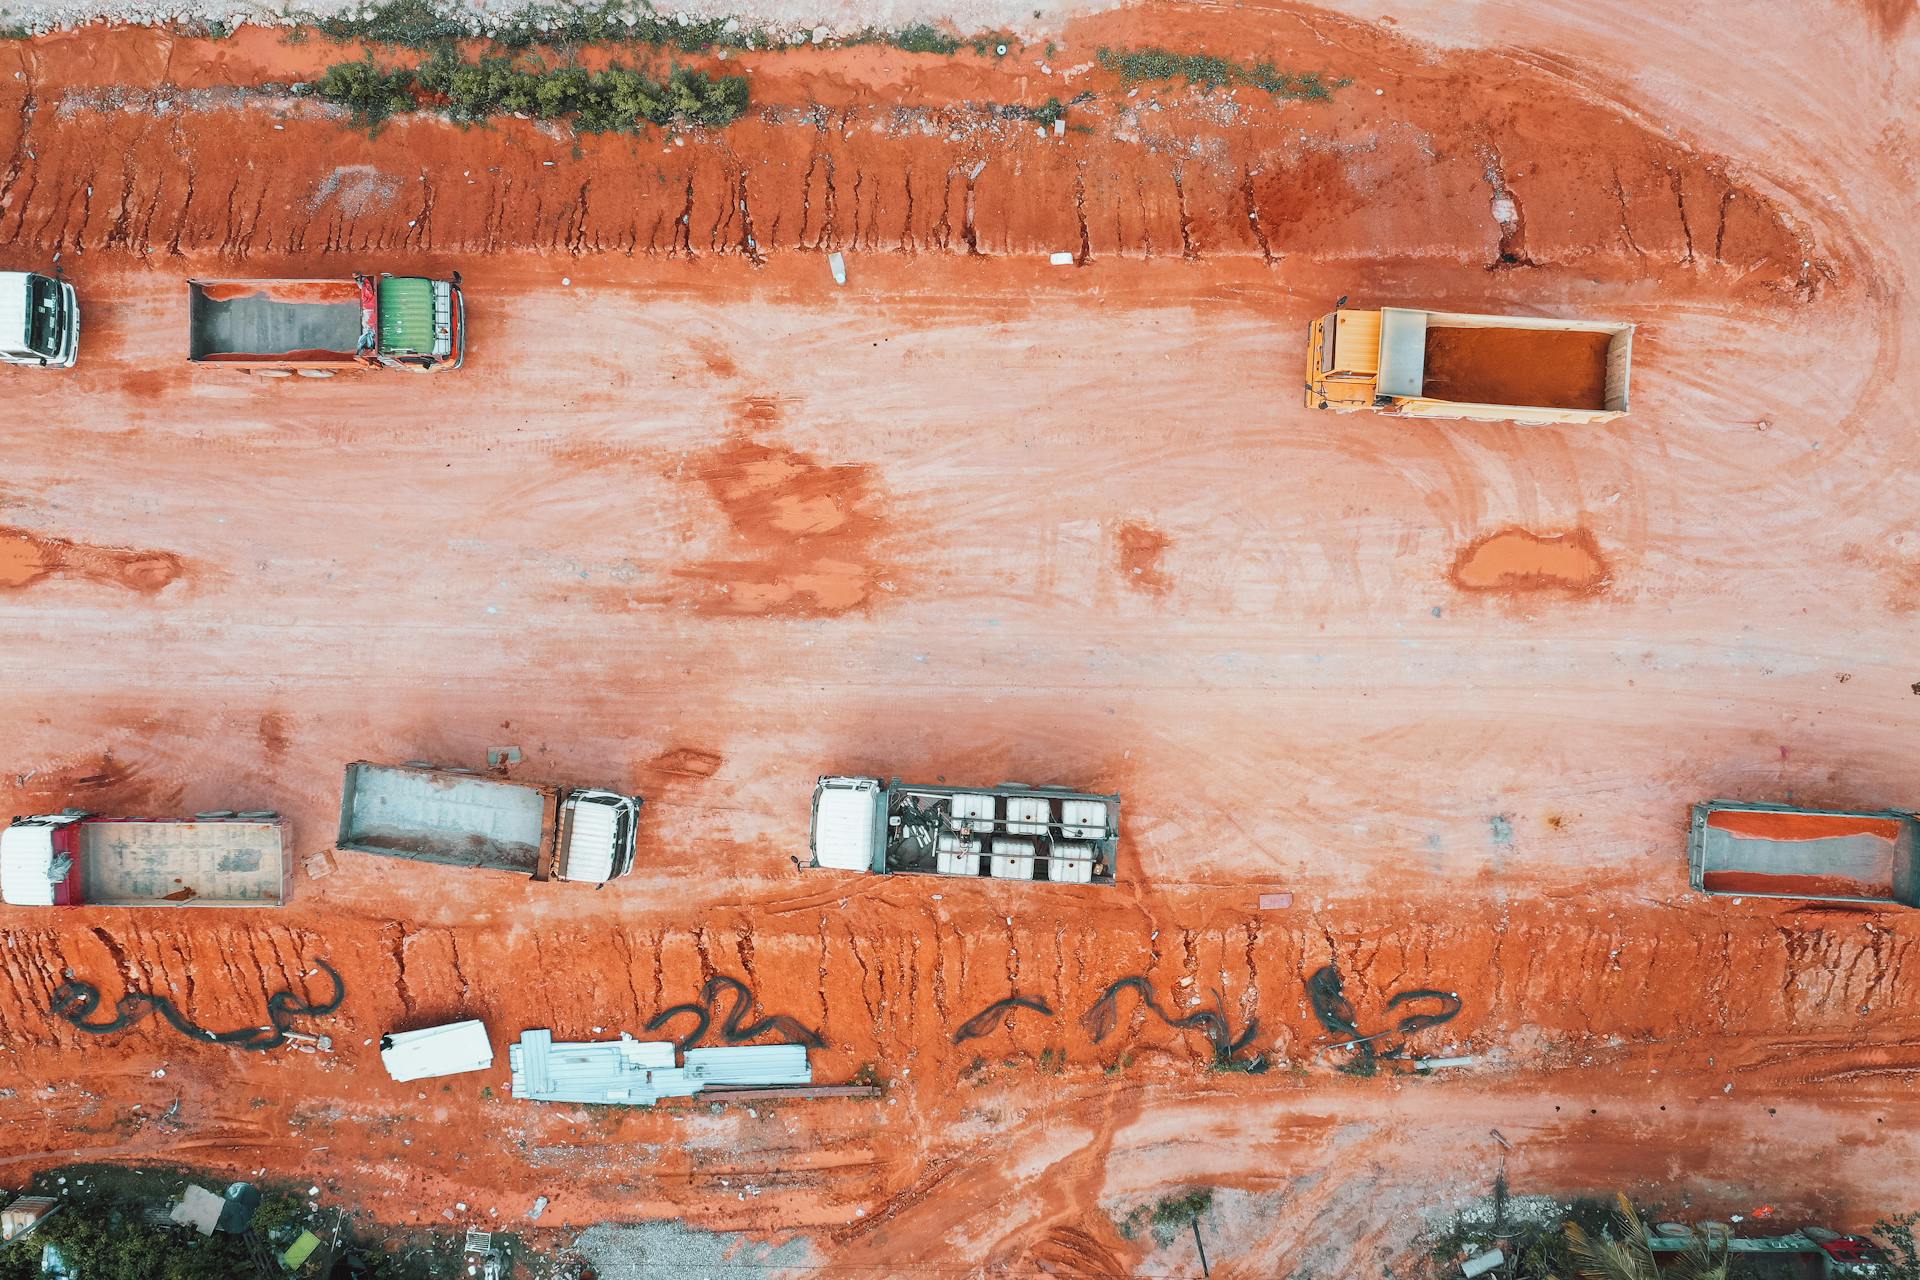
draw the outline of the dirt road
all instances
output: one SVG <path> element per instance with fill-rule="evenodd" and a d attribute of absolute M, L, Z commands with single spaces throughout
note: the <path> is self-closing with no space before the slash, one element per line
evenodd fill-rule
<path fill-rule="evenodd" d="M 1871 1217 L 1920 1167 L 1902 1107 L 1920 1063 L 1907 991 L 1920 927 L 1909 914 L 1701 899 L 1685 888 L 1685 806 L 1711 795 L 1869 806 L 1913 803 L 1920 557 L 1909 315 L 1912 38 L 1893 18 L 1782 6 L 1621 33 L 1618 8 L 1408 5 L 1380 24 L 1315 12 L 1145 8 L 1069 24 L 1066 47 L 1226 38 L 1355 80 L 1328 106 L 1136 97 L 1089 71 L 1088 135 L 957 124 L 983 103 L 1058 92 L 1031 68 L 861 50 L 755 56 L 755 99 L 776 114 L 682 146 L 401 122 L 371 141 L 307 106 L 180 96 L 285 77 L 338 51 L 95 31 L 0 48 L 0 153 L 0 266 L 39 267 L 58 249 L 87 309 L 78 369 L 11 373 L 0 492 L 0 639 L 10 812 L 280 808 L 305 854 L 331 841 L 340 765 L 356 757 L 478 763 L 489 745 L 521 745 L 523 777 L 634 788 L 648 798 L 637 873 L 601 891 L 421 869 L 350 854 L 277 913 L 7 912 L 0 1037 L 16 1078 L 0 1116 L 14 1171 L 68 1157 L 170 1158 L 311 1180 L 390 1221 L 440 1225 L 456 1201 L 516 1221 L 544 1193 L 543 1228 L 652 1216 L 806 1242 L 811 1264 L 1062 1275 L 1197 1274 L 1191 1256 L 1121 1239 L 1108 1215 L 1197 1182 L 1227 1188 L 1215 1275 L 1338 1274 L 1400 1255 L 1426 1213 L 1487 1192 L 1501 1149 L 1517 1190 L 1690 1192 L 1693 1210 Z M 387 1082 L 369 1039 L 459 1014 L 576 1039 L 633 1030 L 719 971 L 825 1034 L 821 1079 L 875 1068 L 887 1100 L 624 1114 L 512 1102 L 501 1071 L 421 1088 Z M 1304 328 L 1343 293 L 1356 301 L 1589 315 L 1636 322 L 1634 413 L 1605 429 L 1416 424 L 1301 407 Z M 1124 794 L 1121 888 L 1089 893 L 803 873 L 809 789 L 820 772 L 1070 785 Z M 185 275 L 328 274 L 359 268 L 462 270 L 474 333 L 465 371 L 266 383 L 186 367 Z M 319 958 L 347 974 L 333 1058 L 238 1055 L 144 1026 L 103 1045 L 49 1019 L 60 975 L 169 991 L 204 1024 L 247 1025 Z M 1397 990 L 1458 991 L 1461 1016 L 1408 1042 L 1477 1061 L 1447 1078 L 1345 1075 L 1303 987 L 1332 962 L 1370 1031 Z M 1204 1043 L 1133 1011 L 1097 1046 L 1076 1020 L 1112 980 L 1133 973 L 1259 1026 L 1270 1074 L 1210 1073 Z M 1015 989 L 1056 1009 L 955 1047 L 957 1024 Z M 868 129 L 895 102 L 941 128 Z M 1839 69 L 1864 47 L 1899 93 Z M 1848 35 L 1814 50 L 1794 34 L 1819 21 Z M 1523 212 L 1518 229 L 1487 212 L 1503 188 Z"/>

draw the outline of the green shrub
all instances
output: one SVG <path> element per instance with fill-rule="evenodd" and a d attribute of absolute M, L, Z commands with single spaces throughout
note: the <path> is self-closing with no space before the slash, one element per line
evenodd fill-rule
<path fill-rule="evenodd" d="M 544 118 L 555 119 L 577 114 L 587 103 L 593 86 L 593 78 L 587 70 L 576 65 L 556 69 L 537 78 L 534 89 L 537 114 Z"/>
<path fill-rule="evenodd" d="M 1117 1221 L 1117 1229 L 1124 1239 L 1134 1240 L 1143 1228 L 1149 1228 L 1157 1242 L 1163 1245 L 1169 1242 L 1179 1231 L 1187 1229 L 1192 1222 L 1211 1208 L 1214 1193 L 1211 1188 L 1202 1187 L 1164 1198 L 1154 1204 L 1138 1206 Z"/>
<path fill-rule="evenodd" d="M 416 77 L 409 70 L 382 71 L 369 56 L 361 61 L 333 64 L 312 87 L 311 92 L 328 102 L 347 107 L 351 112 L 355 124 L 374 129 L 392 115 L 412 108 L 416 104 L 412 93 Z"/>
<path fill-rule="evenodd" d="M 465 61 L 448 46 L 415 71 L 381 72 L 370 60 L 332 66 L 310 92 L 353 110 L 356 123 L 377 125 L 395 111 L 416 106 L 416 92 L 447 117 L 463 123 L 483 122 L 497 115 L 520 113 L 553 120 L 569 119 L 580 132 L 632 131 L 646 124 L 724 126 L 740 118 L 750 107 L 749 89 L 744 76 L 713 77 L 688 68 L 673 68 L 665 84 L 620 65 L 596 74 L 574 64 L 551 69 L 523 67 L 504 57 Z"/>
<path fill-rule="evenodd" d="M 670 121 L 682 121 L 715 127 L 727 125 L 743 116 L 749 107 L 748 85 L 744 77 L 711 77 L 694 70 L 676 67 L 671 73 L 667 87 Z"/>
<path fill-rule="evenodd" d="M 1128 83 L 1182 80 L 1207 92 L 1229 85 L 1242 85 L 1258 88 L 1282 99 L 1322 101 L 1330 100 L 1335 90 L 1352 84 L 1348 79 L 1329 80 L 1322 72 L 1284 72 L 1268 60 L 1245 64 L 1208 54 L 1184 54 L 1158 47 L 1129 50 L 1102 48 L 1096 53 L 1099 64 Z"/>

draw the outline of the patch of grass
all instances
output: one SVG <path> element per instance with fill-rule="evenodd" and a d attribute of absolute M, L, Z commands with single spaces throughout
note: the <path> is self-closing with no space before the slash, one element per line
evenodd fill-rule
<path fill-rule="evenodd" d="M 360 11 L 323 16 L 303 15 L 303 22 L 336 41 L 363 40 L 374 43 L 422 47 L 455 40 L 471 34 L 465 22 L 436 0 L 384 0 L 379 4 Z"/>
<path fill-rule="evenodd" d="M 1210 1069 L 1216 1072 L 1235 1073 L 1254 1075 L 1265 1074 L 1270 1066 L 1269 1060 L 1263 1055 L 1257 1055 L 1247 1058 L 1235 1058 L 1223 1052 L 1216 1052 L 1210 1063 Z"/>
<path fill-rule="evenodd" d="M 1220 87 L 1243 85 L 1261 89 L 1280 99 L 1308 101 L 1328 101 L 1336 90 L 1352 84 L 1350 79 L 1329 79 L 1323 72 L 1287 72 L 1268 60 L 1244 63 L 1208 54 L 1185 54 L 1158 47 L 1124 50 L 1103 47 L 1096 52 L 1099 64 L 1128 83 L 1184 81 L 1208 93 Z"/>
<path fill-rule="evenodd" d="M 0 41 L 11 41 L 26 40 L 32 37 L 32 31 L 24 25 L 14 24 L 0 24 Z"/>
<path fill-rule="evenodd" d="M 1090 92 L 1083 92 L 1064 104 L 1056 97 L 1050 97 L 1045 103 L 1035 106 L 1020 104 L 1007 104 L 994 107 L 994 112 L 1002 118 L 1024 121 L 1049 129 L 1058 121 L 1065 117 L 1068 107 L 1093 100 L 1095 95 Z"/>
<path fill-rule="evenodd" d="M 1192 1188 L 1149 1205 L 1137 1206 L 1115 1223 L 1123 1239 L 1134 1240 L 1143 1229 L 1150 1230 L 1158 1244 L 1165 1245 L 1179 1232 L 1188 1229 L 1191 1222 L 1208 1211 L 1213 1203 L 1214 1193 L 1210 1187 Z"/>
<path fill-rule="evenodd" d="M 1119 1074 L 1131 1066 L 1134 1060 L 1131 1053 L 1123 1051 L 1118 1059 L 1103 1068 L 1104 1074 L 1111 1077 Z"/>
<path fill-rule="evenodd" d="M 854 1072 L 851 1078 L 853 1084 L 870 1087 L 880 1087 L 883 1083 L 876 1065 L 872 1062 L 863 1062 Z"/>
<path fill-rule="evenodd" d="M 355 40 L 414 48 L 433 48 L 465 38 L 488 38 L 510 49 L 595 44 L 644 44 L 693 52 L 719 47 L 745 50 L 773 48 L 780 42 L 763 28 L 746 26 L 725 18 L 691 19 L 685 23 L 661 15 L 645 4 L 638 7 L 615 0 L 596 5 L 537 4 L 516 11 L 511 18 L 497 25 L 480 25 L 469 11 L 448 0 L 384 0 L 353 13 L 303 16 L 301 20 L 335 41 Z"/>
<path fill-rule="evenodd" d="M 1019 51 L 1021 47 L 1010 33 L 994 32 L 973 38 L 968 42 L 973 52 L 980 56 L 1005 56 Z"/>
<path fill-rule="evenodd" d="M 542 45 L 638 43 L 673 48 L 689 53 L 715 48 L 749 50 L 773 48 L 781 42 L 768 31 L 724 18 L 691 18 L 685 23 L 659 15 L 647 6 L 637 11 L 624 3 L 607 3 L 591 8 L 562 4 L 536 5 L 518 11 L 510 22 L 485 33 L 511 48 L 529 48 Z"/>
<path fill-rule="evenodd" d="M 1044 1074 L 1057 1075 L 1065 1068 L 1066 1056 L 1063 1048 L 1049 1048 L 1042 1049 L 1038 1062 L 1038 1070 Z"/>
<path fill-rule="evenodd" d="M 952 55 L 961 47 L 961 41 L 929 23 L 915 23 L 892 33 L 886 42 L 907 52 Z"/>
<path fill-rule="evenodd" d="M 664 83 L 618 64 L 596 74 L 574 64 L 549 68 L 498 56 L 469 61 L 445 46 L 417 70 L 382 71 L 371 59 L 334 65 L 310 90 L 314 95 L 352 110 L 356 124 L 374 127 L 396 112 L 425 106 L 461 123 L 481 123 L 500 115 L 523 114 L 550 120 L 569 120 L 580 133 L 631 132 L 648 125 L 725 127 L 741 117 L 750 105 L 745 77 L 714 77 L 685 67 L 673 67 Z"/>

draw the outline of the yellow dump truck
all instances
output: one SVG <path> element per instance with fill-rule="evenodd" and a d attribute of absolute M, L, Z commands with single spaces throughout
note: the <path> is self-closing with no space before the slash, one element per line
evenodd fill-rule
<path fill-rule="evenodd" d="M 1343 412 L 1368 409 L 1405 416 L 1510 421 L 1529 424 L 1582 424 L 1608 422 L 1627 413 L 1633 324 L 1446 312 L 1391 307 L 1369 310 L 1340 308 L 1311 323 L 1306 374 L 1307 406 Z"/>

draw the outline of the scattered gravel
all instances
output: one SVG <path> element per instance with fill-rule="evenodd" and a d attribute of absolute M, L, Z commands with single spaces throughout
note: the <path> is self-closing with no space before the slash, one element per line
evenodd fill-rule
<path fill-rule="evenodd" d="M 573 1249 L 592 1264 L 601 1280 L 657 1280 L 665 1276 L 699 1276 L 711 1280 L 797 1280 L 818 1268 L 821 1258 L 808 1239 L 799 1236 L 778 1245 L 765 1245 L 734 1233 L 697 1231 L 672 1220 L 630 1225 L 606 1225 L 589 1228 L 576 1242 Z"/>

